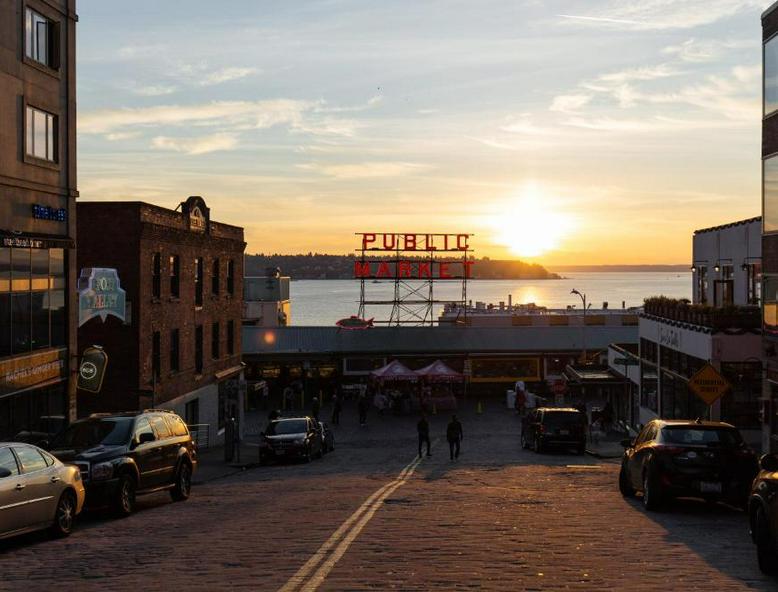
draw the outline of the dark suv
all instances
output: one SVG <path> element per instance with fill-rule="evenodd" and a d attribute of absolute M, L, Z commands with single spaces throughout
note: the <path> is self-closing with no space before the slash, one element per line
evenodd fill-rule
<path fill-rule="evenodd" d="M 531 411 L 523 420 L 522 424 L 521 443 L 523 448 L 532 448 L 540 454 L 550 446 L 556 446 L 575 449 L 578 454 L 584 454 L 586 443 L 586 415 L 575 408 L 538 408 Z"/>
<path fill-rule="evenodd" d="M 769 454 L 762 457 L 760 463 L 760 471 L 752 485 L 749 503 L 749 509 L 750 528 L 752 539 L 757 546 L 757 556 L 760 569 L 768 575 L 778 575 L 778 455 Z"/>
<path fill-rule="evenodd" d="M 146 411 L 115 414 L 97 414 L 75 422 L 55 437 L 50 446 L 51 452 L 62 461 L 79 466 L 86 491 L 86 504 L 92 507 L 110 505 L 123 517 L 133 512 L 136 495 L 168 489 L 174 501 L 186 500 L 190 495 L 192 475 L 197 466 L 196 447 L 183 420 L 174 413 L 162 410 Z"/>
<path fill-rule="evenodd" d="M 296 458 L 301 458 L 308 462 L 314 457 L 321 458 L 324 453 L 324 446 L 319 422 L 310 417 L 302 417 L 298 418 L 284 418 L 271 421 L 261 436 L 259 455 L 260 463 L 276 460 Z"/>

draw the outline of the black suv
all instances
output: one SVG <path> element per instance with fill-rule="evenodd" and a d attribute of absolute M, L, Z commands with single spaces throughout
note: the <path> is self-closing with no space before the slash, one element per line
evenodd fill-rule
<path fill-rule="evenodd" d="M 301 417 L 299 418 L 284 418 L 271 421 L 261 436 L 259 455 L 260 463 L 265 463 L 271 460 L 301 458 L 308 462 L 314 457 L 321 458 L 325 452 L 320 423 L 311 417 Z"/>
<path fill-rule="evenodd" d="M 86 504 L 92 507 L 110 505 L 123 517 L 133 512 L 136 495 L 168 489 L 174 501 L 186 500 L 190 495 L 192 475 L 197 466 L 196 447 L 183 420 L 174 413 L 162 410 L 147 410 L 142 412 L 132 412 L 116 414 L 96 414 L 75 422 L 55 437 L 50 446 L 51 452 L 61 460 L 79 466 L 86 491 Z"/>
<path fill-rule="evenodd" d="M 752 485 L 749 501 L 749 509 L 750 528 L 752 539 L 757 546 L 757 556 L 760 569 L 768 575 L 778 575 L 778 455 L 769 454 L 763 456 L 760 461 L 760 471 Z"/>
<path fill-rule="evenodd" d="M 533 448 L 536 452 L 541 453 L 550 446 L 556 446 L 575 449 L 577 453 L 583 455 L 585 451 L 586 441 L 586 415 L 575 408 L 538 408 L 531 411 L 522 421 L 521 443 L 523 448 Z"/>

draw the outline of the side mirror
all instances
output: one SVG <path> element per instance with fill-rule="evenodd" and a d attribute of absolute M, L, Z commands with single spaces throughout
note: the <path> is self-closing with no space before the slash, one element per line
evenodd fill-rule
<path fill-rule="evenodd" d="M 0 479 L 3 478 L 9 477 L 13 474 L 9 469 L 4 467 L 0 467 Z"/>
<path fill-rule="evenodd" d="M 761 457 L 760 461 L 760 465 L 763 470 L 769 472 L 778 472 L 778 456 L 771 454 L 766 454 Z"/>
<path fill-rule="evenodd" d="M 624 439 L 620 441 L 620 445 L 625 448 L 629 448 L 633 447 L 634 443 L 634 441 L 630 439 Z"/>
<path fill-rule="evenodd" d="M 141 433 L 138 440 L 138 445 L 142 444 L 155 441 L 155 437 L 153 433 L 146 432 L 142 432 L 144 433 Z"/>

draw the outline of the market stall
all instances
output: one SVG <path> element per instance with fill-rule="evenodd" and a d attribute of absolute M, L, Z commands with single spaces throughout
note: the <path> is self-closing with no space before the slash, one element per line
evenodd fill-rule
<path fill-rule="evenodd" d="M 421 407 L 428 410 L 456 410 L 457 404 L 454 385 L 464 383 L 465 377 L 462 373 L 457 372 L 440 360 L 437 360 L 431 364 L 416 371 L 416 375 L 423 381 L 424 385 L 420 391 Z"/>
<path fill-rule="evenodd" d="M 385 366 L 371 372 L 371 377 L 374 383 L 374 392 L 373 403 L 380 413 L 390 409 L 397 414 L 410 412 L 418 406 L 418 397 L 415 385 L 419 380 L 418 374 L 397 360 L 393 360 Z"/>

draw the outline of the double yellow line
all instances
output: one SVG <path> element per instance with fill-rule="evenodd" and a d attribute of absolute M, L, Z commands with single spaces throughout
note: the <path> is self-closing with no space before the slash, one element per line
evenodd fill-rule
<path fill-rule="evenodd" d="M 313 592 L 318 588 L 386 499 L 409 479 L 421 461 L 421 456 L 408 464 L 394 480 L 380 488 L 364 501 L 351 516 L 350 515 L 329 538 L 310 558 L 286 583 L 278 592 L 292 592 L 298 590 L 302 592 Z"/>

